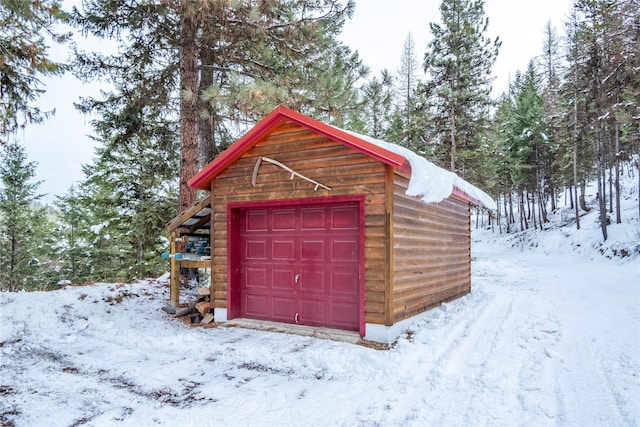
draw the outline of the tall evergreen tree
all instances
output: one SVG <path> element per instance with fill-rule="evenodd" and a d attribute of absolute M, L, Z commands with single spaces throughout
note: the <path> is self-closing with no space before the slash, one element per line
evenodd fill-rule
<path fill-rule="evenodd" d="M 486 35 L 489 22 L 484 13 L 484 0 L 442 0 L 440 8 L 442 24 L 430 23 L 430 30 L 434 38 L 429 43 L 424 58 L 424 70 L 427 74 L 428 91 L 434 96 L 427 98 L 434 127 L 432 132 L 439 146 L 438 157 L 443 162 L 447 159 L 451 170 L 472 179 L 478 174 L 479 160 L 477 150 L 480 144 L 489 114 L 488 108 L 491 104 L 491 69 L 496 59 L 501 42 L 497 38 L 491 41 Z"/>
<path fill-rule="evenodd" d="M 416 86 L 419 80 L 417 74 L 419 66 L 414 40 L 410 32 L 404 42 L 397 82 L 397 88 L 399 96 L 399 103 L 402 109 L 408 114 L 411 101 L 413 97 Z M 409 117 L 405 117 L 405 122 L 409 121 Z"/>
<path fill-rule="evenodd" d="M 366 83 L 360 89 L 361 95 L 356 108 L 348 115 L 345 126 L 354 131 L 379 139 L 386 139 L 388 134 L 390 123 L 389 117 L 391 116 L 393 98 L 394 94 L 393 81 L 391 74 L 385 69 L 380 74 L 379 79 L 375 77 Z"/>
<path fill-rule="evenodd" d="M 43 91 L 40 77 L 61 74 L 64 69 L 62 64 L 54 62 L 50 58 L 44 34 L 49 34 L 52 40 L 61 43 L 68 39 L 68 34 L 61 34 L 54 31 L 54 23 L 67 20 L 67 15 L 61 10 L 59 1 L 55 0 L 32 1 L 28 0 L 5 0 L 0 3 L 0 143 L 8 143 L 7 135 L 28 123 L 40 123 L 49 113 L 32 104 Z"/>
<path fill-rule="evenodd" d="M 395 107 L 389 120 L 386 139 L 391 142 L 395 142 L 413 150 L 424 153 L 424 135 L 423 127 L 425 111 L 415 111 L 420 92 L 417 88 L 420 82 L 417 72 L 419 65 L 414 41 L 410 32 L 405 40 L 400 61 L 400 67 L 397 74 L 396 82 Z"/>
<path fill-rule="evenodd" d="M 550 181 L 553 152 L 549 143 L 547 118 L 541 80 L 535 68 L 534 61 L 530 61 L 525 74 L 518 73 L 510 91 L 510 96 L 504 101 L 498 126 L 509 173 L 510 182 L 517 193 L 520 200 L 520 206 L 521 222 L 524 228 L 529 228 L 528 220 L 532 219 L 535 226 L 539 224 L 542 229 L 542 223 L 547 221 L 546 212 L 546 196 L 549 192 L 548 182 Z M 537 202 L 525 217 L 524 206 L 529 205 L 530 199 Z"/>
<path fill-rule="evenodd" d="M 199 152 L 201 162 L 207 162 L 251 123 L 281 102 L 319 118 L 340 122 L 344 106 L 352 105 L 356 95 L 352 84 L 363 76 L 364 70 L 357 56 L 337 41 L 336 36 L 354 8 L 352 0 L 344 4 L 337 0 L 307 0 L 291 2 L 233 2 L 178 0 L 157 3 L 113 0 L 94 0 L 85 3 L 85 10 L 74 14 L 75 22 L 86 31 L 98 36 L 116 38 L 122 55 L 111 57 L 100 55 L 79 55 L 79 75 L 89 78 L 107 75 L 116 80 L 125 75 L 128 90 L 145 96 L 135 98 L 135 103 L 127 101 L 127 93 L 114 92 L 105 100 L 88 100 L 83 104 L 86 111 L 108 107 L 109 102 L 124 103 L 144 112 L 144 108 L 160 103 L 171 115 L 174 122 L 181 113 L 183 172 L 180 182 L 181 206 L 185 206 L 193 198 L 186 186 L 186 181 L 192 173 Z M 193 149 L 195 137 L 199 138 L 197 151 Z"/>
<path fill-rule="evenodd" d="M 108 139 L 108 134 L 103 134 L 94 164 L 83 166 L 86 178 L 81 187 L 82 193 L 80 201 L 81 209 L 87 212 L 85 235 L 91 243 L 88 249 L 91 262 L 93 278 L 103 280 L 125 280 L 161 273 L 166 266 L 160 255 L 166 248 L 164 224 L 175 215 L 176 197 L 172 189 L 175 185 L 178 160 L 172 131 L 163 139 L 156 139 L 158 134 L 151 132 L 148 139 L 131 138 L 126 146 Z"/>
<path fill-rule="evenodd" d="M 71 185 L 66 194 L 56 197 L 55 207 L 57 212 L 56 229 L 57 244 L 53 248 L 57 253 L 59 279 L 69 280 L 77 284 L 84 283 L 91 275 L 91 266 L 90 261 L 91 243 L 87 237 L 89 229 L 89 209 L 81 203 L 82 199 L 75 185 Z"/>
<path fill-rule="evenodd" d="M 39 284 L 33 280 L 40 267 L 38 256 L 39 239 L 41 236 L 36 232 L 42 229 L 37 226 L 44 222 L 44 210 L 35 204 L 43 196 L 37 193 L 40 182 L 33 181 L 36 171 L 36 163 L 28 161 L 26 151 L 19 143 L 12 143 L 7 145 L 0 150 L 0 181 L 3 185 L 0 189 L 0 288 L 11 291 L 22 289 L 36 289 Z"/>

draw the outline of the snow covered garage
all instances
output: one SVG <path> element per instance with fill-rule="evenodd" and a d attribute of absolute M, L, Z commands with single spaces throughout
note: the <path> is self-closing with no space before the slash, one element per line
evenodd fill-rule
<path fill-rule="evenodd" d="M 491 198 L 463 180 L 403 148 L 335 128 L 281 106 L 273 111 L 189 181 L 190 186 L 210 191 L 212 272 L 211 295 L 215 321 L 246 318 L 356 331 L 367 340 L 389 343 L 407 328 L 415 316 L 441 303 L 468 294 L 471 286 L 470 253 L 470 203 L 494 207 Z"/>

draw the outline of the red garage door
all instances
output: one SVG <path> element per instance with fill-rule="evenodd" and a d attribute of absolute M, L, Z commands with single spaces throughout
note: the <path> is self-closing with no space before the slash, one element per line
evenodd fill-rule
<path fill-rule="evenodd" d="M 359 250 L 359 202 L 344 202 L 339 204 L 257 207 L 241 209 L 239 229 L 240 235 L 240 268 L 239 313 L 241 317 L 352 330 L 359 330 Z"/>

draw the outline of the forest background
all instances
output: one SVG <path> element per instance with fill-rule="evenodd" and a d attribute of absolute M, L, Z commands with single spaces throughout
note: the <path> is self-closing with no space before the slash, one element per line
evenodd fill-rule
<path fill-rule="evenodd" d="M 580 215 L 597 208 L 604 241 L 610 221 L 620 223 L 620 174 L 634 174 L 640 160 L 640 7 L 635 0 L 576 0 L 561 32 L 547 25 L 540 55 L 531 59 L 525 70 L 514 75 L 507 91 L 496 98 L 491 89 L 493 68 L 502 42 L 487 35 L 488 22 L 482 0 L 441 0 L 439 21 L 427 23 L 432 37 L 424 52 L 417 52 L 411 33 L 406 36 L 398 71 L 383 70 L 373 76 L 360 57 L 339 39 L 341 29 L 354 12 L 354 1 L 323 0 L 257 1 L 175 0 L 150 1 L 86 0 L 81 7 L 65 11 L 57 1 L 8 0 L 0 5 L 0 125 L 2 145 L 0 164 L 0 288 L 9 290 L 54 288 L 61 280 L 76 283 L 123 280 L 156 275 L 167 269 L 160 255 L 168 246 L 163 224 L 199 197 L 185 181 L 279 103 L 327 123 L 408 147 L 486 190 L 495 198 L 499 210 L 485 214 L 482 226 L 508 233 L 534 228 L 542 230 L 563 196 L 571 207 L 575 226 L 580 228 Z M 19 138 L 21 129 L 44 121 L 51 113 L 34 106 L 43 90 L 40 79 L 68 72 L 85 82 L 106 82 L 108 89 L 78 101 L 77 109 L 90 115 L 96 151 L 92 163 L 83 165 L 84 177 L 51 205 L 42 206 L 35 168 Z M 113 54 L 79 50 L 72 42 L 66 26 L 116 47 Z M 69 46 L 72 60 L 62 64 L 51 59 L 47 42 Z M 596 179 L 599 193 L 597 206 L 587 206 L 584 197 L 585 184 Z"/>

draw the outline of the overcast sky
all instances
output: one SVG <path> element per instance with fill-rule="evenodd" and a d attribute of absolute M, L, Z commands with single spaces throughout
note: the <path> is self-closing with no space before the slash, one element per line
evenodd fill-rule
<path fill-rule="evenodd" d="M 73 106 L 80 96 L 98 93 L 99 87 L 79 84 L 71 75 L 46 80 L 46 92 L 41 98 L 39 104 L 45 108 L 56 108 L 56 114 L 42 125 L 30 127 L 18 134 L 19 139 L 25 143 L 29 154 L 29 159 L 38 163 L 37 179 L 44 181 L 39 189 L 46 194 L 45 201 L 52 202 L 56 195 L 63 195 L 73 183 L 84 179 L 80 165 L 90 163 L 94 155 L 94 144 L 88 136 L 91 132 L 90 119 L 76 112 Z M 347 21 L 340 39 L 359 53 L 362 60 L 376 75 L 384 68 L 395 74 L 399 68 L 403 47 L 409 31 L 414 39 L 418 61 L 421 65 L 427 43 L 431 37 L 428 23 L 440 21 L 439 0 L 356 0 L 356 11 L 353 19 Z M 517 70 L 524 70 L 529 60 L 541 53 L 545 26 L 548 21 L 552 22 L 559 34 L 564 34 L 563 24 L 573 0 L 485 0 L 485 12 L 489 20 L 488 35 L 492 38 L 499 36 L 503 43 L 493 71 L 495 76 L 494 91 L 497 95 L 507 89 L 509 80 Z"/>

